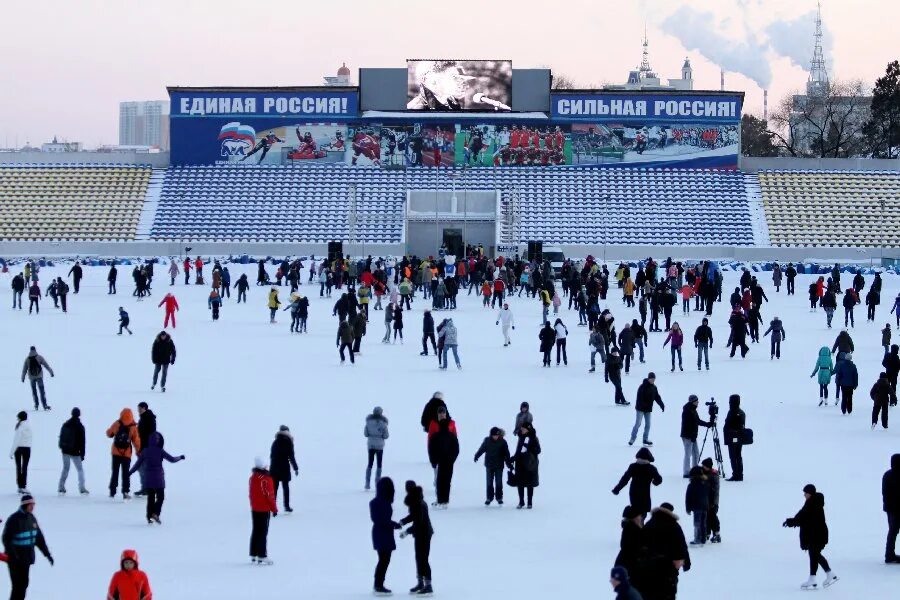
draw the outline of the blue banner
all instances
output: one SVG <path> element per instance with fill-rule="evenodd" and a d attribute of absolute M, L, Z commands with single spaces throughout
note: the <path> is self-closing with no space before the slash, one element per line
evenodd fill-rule
<path fill-rule="evenodd" d="M 171 107 L 170 114 L 172 118 L 193 117 L 238 117 L 349 120 L 358 117 L 358 95 L 356 90 L 348 91 L 271 91 L 263 92 L 197 91 L 172 89 L 170 93 Z"/>
<path fill-rule="evenodd" d="M 558 121 L 588 121 L 596 123 L 648 123 L 685 124 L 735 124 L 740 123 L 743 96 L 739 94 L 702 93 L 662 94 L 649 92 L 635 93 L 600 92 L 596 93 L 577 93 L 553 92 L 551 96 L 551 118 Z"/>

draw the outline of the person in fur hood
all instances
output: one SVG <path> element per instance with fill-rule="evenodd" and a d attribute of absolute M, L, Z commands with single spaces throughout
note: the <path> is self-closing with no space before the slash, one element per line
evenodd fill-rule
<path fill-rule="evenodd" d="M 294 475 L 300 474 L 295 456 L 293 437 L 287 425 L 281 425 L 272 444 L 270 454 L 270 472 L 274 485 L 274 497 L 276 502 L 280 483 L 284 491 L 284 507 L 286 514 L 294 511 L 290 505 L 290 492 L 289 485 L 292 469 Z"/>

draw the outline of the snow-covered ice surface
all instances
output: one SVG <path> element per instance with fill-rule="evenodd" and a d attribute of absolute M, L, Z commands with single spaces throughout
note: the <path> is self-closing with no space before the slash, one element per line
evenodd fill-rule
<path fill-rule="evenodd" d="M 16 412 L 27 408 L 35 439 L 28 486 L 38 499 L 36 512 L 57 562 L 53 568 L 40 556 L 33 571 L 29 597 L 48 599 L 97 597 L 103 594 L 123 548 L 137 548 L 159 599 L 282 597 L 359 599 L 370 594 L 374 561 L 367 504 L 372 495 L 363 490 L 365 463 L 364 417 L 379 404 L 391 421 L 383 471 L 397 482 L 394 518 L 404 516 L 402 481 L 417 479 L 433 501 L 432 476 L 418 417 L 433 391 L 442 390 L 459 428 L 461 451 L 454 475 L 450 510 L 432 512 L 435 533 L 431 558 L 436 594 L 453 599 L 516 598 L 607 597 L 607 574 L 618 549 L 620 515 L 628 496 L 609 493 L 638 448 L 626 445 L 635 412 L 613 406 L 613 388 L 603 383 L 602 370 L 588 375 L 587 332 L 573 311 L 559 311 L 569 328 L 569 367 L 541 369 L 537 336 L 541 310 L 537 300 L 511 299 L 516 321 L 512 347 L 504 348 L 494 312 L 481 308 L 480 298 L 462 295 L 453 317 L 458 327 L 463 371 L 438 372 L 435 357 L 420 357 L 421 299 L 405 317 L 406 345 L 382 345 L 383 313 L 375 311 L 356 366 L 338 364 L 332 306 L 338 295 L 320 301 L 317 286 L 300 288 L 311 296 L 309 335 L 290 335 L 288 312 L 269 325 L 265 288 L 251 287 L 246 306 L 228 300 L 215 324 L 206 306 L 207 287 L 177 284 L 173 289 L 181 306 L 173 336 L 178 353 L 165 394 L 151 391 L 150 344 L 162 325 L 161 297 L 170 289 L 161 264 L 150 299 L 139 303 L 131 295 L 130 267 L 120 267 L 119 295 L 106 295 L 106 267 L 87 267 L 81 295 L 70 295 L 70 314 L 64 315 L 45 297 L 40 316 L 9 310 L 9 274 L 0 278 L 5 305 L 0 309 L 2 409 L 0 433 L 11 443 Z M 642 377 L 652 369 L 668 410 L 653 412 L 653 452 L 665 482 L 652 490 L 654 505 L 670 500 L 690 538 L 690 519 L 684 512 L 685 481 L 681 476 L 680 410 L 690 392 L 720 400 L 723 419 L 729 394 L 739 392 L 757 443 L 744 450 L 746 482 L 721 484 L 722 544 L 694 551 L 692 571 L 681 575 L 679 598 L 794 598 L 807 575 L 807 558 L 799 549 L 797 532 L 780 526 L 803 505 L 802 486 L 812 481 L 825 496 L 831 541 L 824 552 L 842 581 L 825 592 L 834 598 L 893 598 L 900 587 L 900 568 L 882 564 L 886 525 L 879 484 L 892 452 L 900 452 L 898 412 L 889 431 L 869 430 L 869 391 L 881 364 L 880 333 L 900 281 L 887 275 L 875 324 L 865 324 L 865 306 L 858 306 L 854 336 L 860 379 L 854 414 L 844 417 L 834 405 L 818 408 L 816 381 L 809 379 L 819 346 L 832 344 L 839 329 L 826 330 L 823 312 L 809 313 L 805 290 L 812 276 L 798 276 L 796 297 L 775 294 L 768 272 L 759 274 L 769 297 L 762 318 L 782 317 L 787 334 L 781 361 L 769 360 L 767 338 L 743 360 L 726 357 L 727 311 L 722 303 L 715 305 L 711 372 L 697 373 L 693 348 L 685 347 L 685 372 L 671 374 L 663 334 L 652 334 L 648 359 L 623 380 L 630 401 Z M 155 410 L 170 453 L 187 455 L 186 462 L 166 466 L 167 494 L 160 528 L 145 525 L 143 499 L 126 504 L 107 498 L 111 441 L 103 434 L 123 409 L 144 400 Z M 520 401 L 530 401 L 543 451 L 534 511 L 515 511 L 515 491 L 507 487 L 505 507 L 484 508 L 484 471 L 471 457 L 492 425 L 510 431 Z M 268 540 L 274 567 L 251 567 L 248 558 L 249 516 L 247 483 L 254 455 L 266 455 L 279 424 L 289 425 L 295 437 L 301 475 L 292 484 L 293 515 L 274 518 Z M 58 428 L 77 404 L 89 436 L 85 466 L 90 497 L 78 497 L 73 469 L 65 498 L 55 496 L 61 462 L 57 446 Z M 30 390 L 19 379 L 23 359 L 33 343 L 57 373 L 45 382 L 53 412 L 31 413 Z M 404 594 L 415 578 L 412 541 L 399 539 L 386 584 Z M 5 516 L 17 508 L 13 463 L 8 460 L 1 471 L 0 512 Z M 117 337 L 117 306 L 130 311 L 134 336 Z M 608 303 L 620 327 L 637 312 L 624 309 L 614 289 Z M 680 320 L 690 338 L 702 315 L 694 313 Z M 255 281 L 255 265 L 230 265 L 233 281 L 243 270 Z M 69 268 L 43 268 L 42 286 Z M 725 301 L 738 276 L 726 273 Z"/>

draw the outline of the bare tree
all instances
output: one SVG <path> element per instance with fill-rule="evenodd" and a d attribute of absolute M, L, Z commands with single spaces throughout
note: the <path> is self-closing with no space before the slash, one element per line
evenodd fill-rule
<path fill-rule="evenodd" d="M 782 99 L 772 117 L 774 141 L 788 155 L 800 157 L 839 158 L 858 156 L 865 152 L 865 141 L 863 135 L 863 128 L 868 119 L 871 98 L 866 95 L 862 82 L 857 80 L 848 82 L 837 81 L 831 84 L 826 93 L 819 95 L 808 95 L 792 94 Z"/>
<path fill-rule="evenodd" d="M 566 90 L 577 89 L 577 86 L 573 78 L 565 74 L 559 74 L 551 73 L 551 89 L 556 90 Z"/>

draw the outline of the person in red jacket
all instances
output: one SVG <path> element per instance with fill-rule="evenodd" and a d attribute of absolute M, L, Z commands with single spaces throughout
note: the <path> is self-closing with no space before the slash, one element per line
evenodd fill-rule
<path fill-rule="evenodd" d="M 503 279 L 499 276 L 495 278 L 493 285 L 493 296 L 491 302 L 491 308 L 495 308 L 495 303 L 499 303 L 501 309 L 504 301 L 506 285 Z"/>
<path fill-rule="evenodd" d="M 175 312 L 180 309 L 176 299 L 171 293 L 167 293 L 165 297 L 161 301 L 158 306 L 159 307 L 165 305 L 165 311 L 164 328 L 167 328 L 170 318 L 174 329 L 176 327 Z"/>
<path fill-rule="evenodd" d="M 250 541 L 250 552 L 252 564 L 269 565 L 274 564 L 267 556 L 267 539 L 270 515 L 277 516 L 278 512 L 274 491 L 273 480 L 268 470 L 268 466 L 261 457 L 257 457 L 249 482 L 249 492 L 252 521 L 252 529 Z"/>
<path fill-rule="evenodd" d="M 138 555 L 135 550 L 127 549 L 122 552 L 120 562 L 121 570 L 115 572 L 111 580 L 108 591 L 107 600 L 152 600 L 152 592 L 147 574 L 139 569 Z"/>
<path fill-rule="evenodd" d="M 185 279 L 185 285 L 189 285 L 189 277 L 190 271 L 192 267 L 190 257 L 185 257 L 183 264 L 183 268 Z"/>
<path fill-rule="evenodd" d="M 203 274 L 202 272 L 204 264 L 200 256 L 197 256 L 194 264 L 195 268 L 196 275 L 196 279 L 195 283 L 199 285 L 203 282 Z"/>

